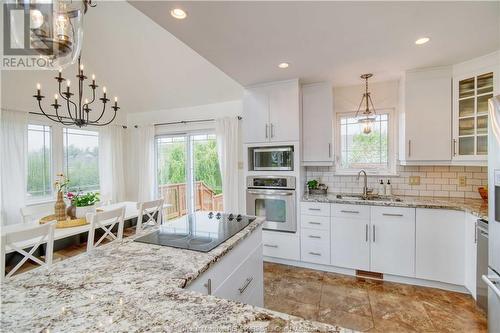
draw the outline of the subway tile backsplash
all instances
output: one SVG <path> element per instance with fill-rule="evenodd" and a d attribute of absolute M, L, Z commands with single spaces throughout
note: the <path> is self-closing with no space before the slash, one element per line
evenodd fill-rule
<path fill-rule="evenodd" d="M 384 184 L 390 179 L 392 186 L 393 195 L 400 195 L 440 197 L 481 198 L 476 188 L 487 185 L 487 167 L 473 166 L 404 166 L 398 165 L 397 170 L 398 176 L 368 176 L 368 186 L 377 191 L 380 178 L 384 180 Z M 325 184 L 329 187 L 328 191 L 338 193 L 361 193 L 363 184 L 362 179 L 358 181 L 356 176 L 335 175 L 334 167 L 306 167 L 306 174 L 307 180 L 316 179 Z M 420 176 L 420 185 L 409 185 L 410 176 Z M 464 176 L 466 179 L 465 186 L 461 186 L 459 179 Z"/>

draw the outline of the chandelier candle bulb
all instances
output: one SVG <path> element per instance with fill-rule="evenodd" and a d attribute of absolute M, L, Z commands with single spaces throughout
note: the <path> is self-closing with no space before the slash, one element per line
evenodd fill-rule
<path fill-rule="evenodd" d="M 37 83 L 37 93 L 39 96 L 41 91 L 41 87 L 40 83 Z"/>

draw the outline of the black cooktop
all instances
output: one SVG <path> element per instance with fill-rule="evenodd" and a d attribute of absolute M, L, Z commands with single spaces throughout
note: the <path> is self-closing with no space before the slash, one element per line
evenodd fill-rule
<path fill-rule="evenodd" d="M 217 212 L 198 212 L 191 214 L 166 222 L 157 230 L 137 238 L 133 241 L 139 242 L 172 247 L 192 250 L 202 252 L 208 252 L 239 232 L 251 223 L 257 217 L 234 214 L 228 214 Z"/>

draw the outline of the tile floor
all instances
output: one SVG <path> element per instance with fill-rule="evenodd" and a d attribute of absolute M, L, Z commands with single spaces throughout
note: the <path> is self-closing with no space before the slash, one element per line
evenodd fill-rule
<path fill-rule="evenodd" d="M 468 295 L 436 289 L 359 278 L 270 263 L 264 263 L 265 307 L 270 309 L 295 315 L 311 320 L 339 325 L 343 327 L 365 332 L 383 332 L 387 333 L 420 332 L 487 332 L 487 321 L 484 314 L 475 304 L 472 298 Z"/>

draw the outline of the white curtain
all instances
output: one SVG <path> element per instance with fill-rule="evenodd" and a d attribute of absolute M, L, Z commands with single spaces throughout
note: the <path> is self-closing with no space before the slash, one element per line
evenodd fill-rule
<path fill-rule="evenodd" d="M 116 202 L 124 201 L 125 194 L 124 171 L 123 140 L 124 138 L 122 126 L 110 125 L 101 128 L 99 132 L 99 176 L 101 201 L 105 204 L 107 201 Z"/>
<path fill-rule="evenodd" d="M 1 110 L 0 115 L 0 194 L 1 225 L 20 223 L 22 221 L 19 209 L 25 205 L 26 181 L 26 168 L 27 134 L 27 113 Z"/>
<path fill-rule="evenodd" d="M 147 201 L 155 199 L 154 180 L 154 141 L 155 131 L 153 125 L 144 125 L 133 129 L 133 135 L 132 137 L 134 149 L 131 158 L 135 160 L 136 165 L 138 193 L 137 197 L 138 201 Z"/>
<path fill-rule="evenodd" d="M 217 147 L 222 179 L 223 200 L 224 210 L 228 212 L 237 212 L 239 209 L 238 201 L 239 187 L 238 165 L 239 129 L 239 120 L 235 117 L 226 117 L 224 118 L 216 119 L 216 133 Z"/>

